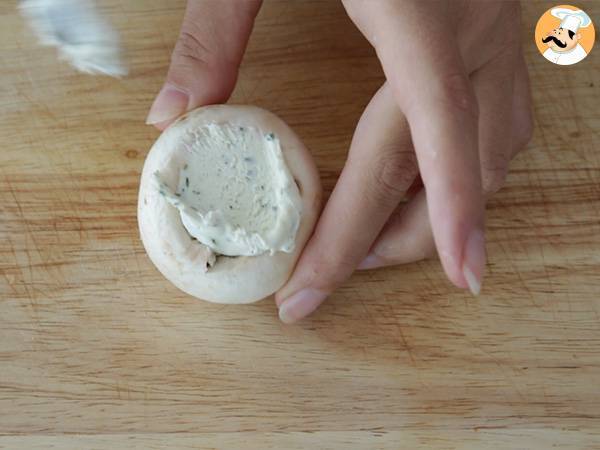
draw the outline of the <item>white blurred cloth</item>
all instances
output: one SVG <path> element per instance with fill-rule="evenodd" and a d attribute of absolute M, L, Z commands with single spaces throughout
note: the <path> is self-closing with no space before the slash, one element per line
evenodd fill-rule
<path fill-rule="evenodd" d="M 121 59 L 121 52 L 118 34 L 98 12 L 92 0 L 21 0 L 20 9 L 23 15 L 28 21 L 38 37 L 41 44 L 56 47 L 61 58 L 66 60 L 79 71 L 91 74 L 102 74 L 117 77 L 127 75 L 127 69 Z"/>

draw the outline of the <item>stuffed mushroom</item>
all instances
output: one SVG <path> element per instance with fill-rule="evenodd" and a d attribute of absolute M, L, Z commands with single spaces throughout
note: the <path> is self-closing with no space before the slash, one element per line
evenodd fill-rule
<path fill-rule="evenodd" d="M 218 303 L 250 303 L 271 295 L 287 281 L 306 242 L 311 234 L 320 210 L 321 188 L 317 170 L 309 152 L 293 131 L 278 116 L 257 107 L 217 105 L 199 108 L 184 115 L 163 132 L 146 157 L 141 179 L 138 204 L 138 221 L 142 240 L 149 257 L 161 273 L 179 289 L 197 298 Z"/>

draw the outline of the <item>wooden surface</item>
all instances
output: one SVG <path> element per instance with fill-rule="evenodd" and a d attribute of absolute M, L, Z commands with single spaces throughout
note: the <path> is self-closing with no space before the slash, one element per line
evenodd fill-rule
<path fill-rule="evenodd" d="M 0 391 L 0 448 L 203 448 L 286 449 L 509 448 L 513 449 L 600 448 L 600 47 L 576 67 L 553 67 L 538 54 L 532 39 L 535 21 L 553 2 L 528 2 L 524 12 L 523 39 L 531 69 L 537 130 L 528 151 L 514 161 L 507 185 L 488 205 L 489 256 L 488 274 L 482 295 L 477 299 L 449 285 L 436 261 L 356 274 L 316 315 L 294 327 L 280 324 L 272 300 L 241 308 L 212 305 L 187 297 L 165 281 L 148 261 L 137 234 L 136 195 L 143 158 L 158 133 L 143 123 L 153 96 L 161 85 L 182 13 L 182 3 L 167 0 L 103 1 L 103 6 L 123 35 L 132 73 L 122 80 L 79 75 L 35 43 L 9 0 L 0 3 Z M 335 2 L 267 2 L 259 17 L 232 101 L 260 105 L 278 113 L 301 135 L 314 154 L 328 192 L 342 166 L 354 124 L 382 78 L 373 53 Z M 600 2 L 583 3 L 594 20 L 600 20 Z"/>

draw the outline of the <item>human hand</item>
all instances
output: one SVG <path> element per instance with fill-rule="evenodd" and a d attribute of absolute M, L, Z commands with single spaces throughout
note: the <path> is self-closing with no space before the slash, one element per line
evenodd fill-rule
<path fill-rule="evenodd" d="M 518 2 L 439 1 L 345 0 L 344 4 L 350 17 L 376 50 L 387 80 L 368 105 L 356 128 L 346 164 L 316 227 L 314 234 L 304 250 L 291 279 L 276 295 L 280 318 L 285 322 L 293 322 L 308 315 L 355 270 L 414 261 L 432 255 L 436 249 L 448 277 L 457 286 L 479 294 L 486 260 L 484 240 L 484 201 L 503 185 L 511 158 L 527 144 L 532 131 L 531 106 L 527 69 L 522 55 L 519 32 L 520 11 Z M 424 186 L 399 212 L 395 209 L 419 173 Z"/>
<path fill-rule="evenodd" d="M 346 165 L 291 279 L 276 295 L 282 321 L 292 322 L 309 314 L 356 269 L 409 262 L 431 255 L 436 247 L 450 281 L 478 293 L 485 264 L 483 229 L 484 198 L 502 185 L 510 159 L 528 142 L 531 131 L 530 103 L 527 71 L 520 51 L 518 3 L 512 2 L 389 1 L 368 2 L 347 0 L 345 6 L 351 18 L 375 48 L 388 79 L 367 107 L 356 129 Z M 162 129 L 181 114 L 200 105 L 226 101 L 234 86 L 238 69 L 260 1 L 224 2 L 198 1 L 188 3 L 180 37 L 174 51 L 166 83 L 153 105 L 147 120 Z M 424 186 L 399 213 L 395 211 L 405 192 L 420 173 Z"/>
<path fill-rule="evenodd" d="M 193 0 L 188 2 L 179 36 L 172 54 L 166 81 L 152 104 L 146 122 L 162 130 L 182 114 L 199 106 L 224 102 L 229 98 L 237 80 L 238 70 L 253 26 L 254 20 L 262 2 L 261 0 L 228 1 L 216 0 Z"/>

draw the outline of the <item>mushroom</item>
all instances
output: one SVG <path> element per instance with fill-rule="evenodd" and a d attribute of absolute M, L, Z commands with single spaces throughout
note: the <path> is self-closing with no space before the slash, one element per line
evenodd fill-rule
<path fill-rule="evenodd" d="M 195 297 L 212 302 L 234 304 L 255 302 L 272 294 L 287 281 L 315 225 L 320 210 L 322 189 L 316 167 L 309 152 L 294 132 L 277 116 L 258 107 L 215 105 L 196 109 L 181 117 L 162 133 L 147 155 L 141 178 L 138 202 L 138 222 L 142 241 L 149 257 L 161 273 L 178 288 Z"/>

